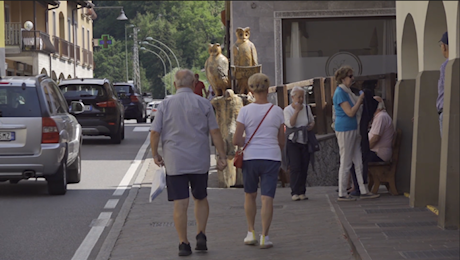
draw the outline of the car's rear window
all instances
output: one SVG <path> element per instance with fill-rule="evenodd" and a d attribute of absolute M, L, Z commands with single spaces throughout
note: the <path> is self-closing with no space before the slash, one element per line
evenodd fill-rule
<path fill-rule="evenodd" d="M 132 92 L 131 87 L 132 86 L 126 85 L 115 85 L 114 87 L 117 93 L 119 94 L 124 93 L 124 94 L 128 94 Z"/>
<path fill-rule="evenodd" d="M 98 85 L 82 84 L 81 85 L 75 84 L 70 84 L 68 85 L 63 85 L 59 86 L 66 99 L 70 99 L 75 98 L 77 99 L 82 98 L 91 98 L 102 97 L 106 96 L 104 87 L 102 85 Z"/>
<path fill-rule="evenodd" d="M 0 117 L 41 117 L 41 112 L 37 94 L 36 88 L 32 88 L 28 87 L 23 89 L 22 87 L 8 87 L 4 86 L 0 88 Z"/>

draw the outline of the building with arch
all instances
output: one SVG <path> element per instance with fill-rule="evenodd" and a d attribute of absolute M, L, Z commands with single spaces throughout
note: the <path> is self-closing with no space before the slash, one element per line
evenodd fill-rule
<path fill-rule="evenodd" d="M 93 20 L 86 7 L 92 6 L 91 1 L 68 1 L 39 0 L 35 1 L 1 1 L 3 5 L 4 23 L 3 37 L 5 44 L 5 75 L 36 75 L 46 71 L 47 75 L 55 78 L 58 74 L 69 75 L 73 78 L 93 78 Z M 23 28 L 26 21 L 32 22 L 33 28 Z"/>
<path fill-rule="evenodd" d="M 424 207 L 430 205 L 437 209 L 438 215 L 438 225 L 443 228 L 449 228 L 458 229 L 460 224 L 459 163 L 459 96 L 460 68 L 459 64 L 460 50 L 460 9 L 459 1 L 396 1 L 397 47 L 398 80 L 395 90 L 394 123 L 396 128 L 402 129 L 402 140 L 397 173 L 397 182 L 398 190 L 408 192 L 410 196 L 410 205 L 414 207 Z M 444 85 L 444 106 L 442 115 L 443 127 L 440 131 L 439 117 L 436 105 L 441 64 L 446 60 L 441 53 L 439 41 L 446 30 L 448 34 L 449 57 L 445 72 Z"/>

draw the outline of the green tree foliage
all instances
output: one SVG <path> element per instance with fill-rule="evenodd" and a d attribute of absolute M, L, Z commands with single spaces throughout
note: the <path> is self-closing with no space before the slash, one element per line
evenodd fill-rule
<path fill-rule="evenodd" d="M 116 17 L 121 13 L 116 9 L 97 9 L 98 18 L 94 22 L 94 38 L 98 38 L 103 34 L 109 34 L 119 41 L 124 41 L 126 24 L 135 24 L 140 30 L 138 34 L 138 40 L 142 42 L 147 37 L 151 37 L 167 45 L 176 55 L 182 68 L 192 68 L 196 72 L 200 72 L 209 56 L 207 48 L 208 44 L 218 42 L 223 44 L 225 32 L 221 19 L 220 14 L 224 7 L 224 1 L 92 1 L 97 6 L 123 6 L 125 14 L 130 20 L 126 22 L 117 21 Z M 144 70 L 149 84 L 145 84 L 141 75 L 143 90 L 147 85 L 154 98 L 162 98 L 164 94 L 164 81 L 167 85 L 168 94 L 175 90 L 169 76 L 165 77 L 163 64 L 157 56 L 146 51 L 139 50 L 139 58 L 142 65 L 141 74 Z M 165 62 L 168 75 L 171 70 L 170 64 L 164 53 L 156 47 L 141 45 L 161 55 Z M 173 56 L 166 47 L 152 41 L 151 44 L 155 45 L 164 50 L 171 60 L 174 71 L 177 65 Z M 132 38 L 128 38 L 128 51 L 132 56 Z M 115 56 L 103 56 L 107 59 L 120 59 Z M 117 68 L 111 68 L 114 70 L 124 68 L 125 65 L 119 64 Z M 202 81 L 207 80 L 204 74 L 199 76 Z M 132 34 L 132 28 L 127 28 L 128 35 Z M 123 54 L 125 50 L 119 50 L 118 54 Z M 103 61 L 111 64 L 115 62 Z"/>

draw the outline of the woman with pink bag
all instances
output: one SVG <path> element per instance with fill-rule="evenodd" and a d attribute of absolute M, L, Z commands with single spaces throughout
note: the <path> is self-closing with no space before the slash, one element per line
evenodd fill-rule
<path fill-rule="evenodd" d="M 241 108 L 237 118 L 237 124 L 233 139 L 233 144 L 244 148 L 243 159 L 243 176 L 245 196 L 245 209 L 248 227 L 247 235 L 244 240 L 245 245 L 254 245 L 259 243 L 261 249 L 273 247 L 273 243 L 269 239 L 268 233 L 273 214 L 273 201 L 277 185 L 278 178 L 278 174 L 281 164 L 281 152 L 284 146 L 285 141 L 284 134 L 284 118 L 283 111 L 280 107 L 272 105 L 268 100 L 268 89 L 270 85 L 269 78 L 264 74 L 258 73 L 251 76 L 248 81 L 249 89 L 253 94 L 255 98 L 255 102 Z M 262 224 L 262 233 L 258 242 L 257 240 L 254 227 L 256 212 L 256 202 L 259 180 L 260 178 L 261 196 L 262 206 L 261 210 Z"/>

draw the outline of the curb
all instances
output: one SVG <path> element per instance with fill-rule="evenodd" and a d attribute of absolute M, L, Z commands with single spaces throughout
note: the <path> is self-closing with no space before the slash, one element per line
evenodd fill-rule
<path fill-rule="evenodd" d="M 152 159 L 144 159 L 142 166 L 140 170 L 136 176 L 128 195 L 123 204 L 106 238 L 103 243 L 99 252 L 95 260 L 107 260 L 109 259 L 124 225 L 129 213 L 136 198 L 142 182 L 144 178 Z"/>
<path fill-rule="evenodd" d="M 330 196 L 328 196 L 330 202 L 333 206 L 335 210 L 336 215 L 338 218 L 340 222 L 345 233 L 346 238 L 349 243 L 351 248 L 353 252 L 353 256 L 354 256 L 356 260 L 372 260 L 372 259 L 369 255 L 356 234 L 346 218 L 343 212 L 336 202 L 332 200 Z"/>

